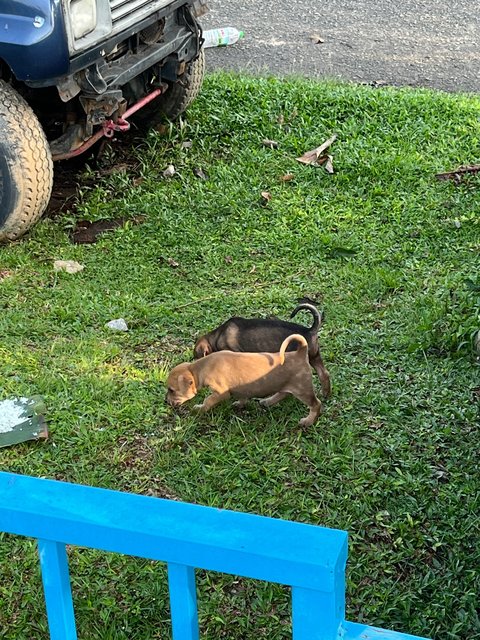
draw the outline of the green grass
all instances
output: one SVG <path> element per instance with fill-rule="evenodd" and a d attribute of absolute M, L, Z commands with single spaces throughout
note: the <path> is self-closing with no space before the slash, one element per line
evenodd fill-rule
<path fill-rule="evenodd" d="M 43 220 L 26 239 L 0 250 L 0 268 L 12 273 L 0 283 L 0 396 L 41 394 L 47 399 L 50 440 L 0 450 L 0 466 L 4 470 L 162 496 L 349 530 L 347 618 L 442 639 L 480 639 L 478 596 L 480 592 L 479 371 L 471 340 L 479 325 L 480 178 L 474 175 L 459 184 L 436 181 L 434 173 L 480 161 L 480 99 L 429 92 L 213 75 L 182 126 L 175 126 L 163 136 L 153 132 L 135 147 L 127 172 L 86 176 L 75 218 L 144 218 L 102 237 L 94 246 L 74 246 L 67 235 L 75 216 Z M 293 398 L 267 411 L 253 403 L 241 414 L 224 405 L 205 417 L 173 413 L 164 405 L 164 381 L 171 366 L 189 358 L 195 337 L 233 315 L 287 317 L 302 294 L 317 298 L 327 315 L 321 334 L 324 358 L 332 376 L 333 394 L 316 426 L 302 433 L 295 425 L 305 411 Z M 80 638 L 145 640 L 170 637 L 165 568 L 149 562 L 80 549 L 69 549 L 72 581 Z M 290 630 L 288 593 L 283 587 L 199 572 L 200 623 L 205 638 L 287 638 Z M 0 550 L 0 636 L 9 640 L 38 640 L 46 637 L 46 621 L 34 543 L 3 535 Z M 339 136 L 332 149 L 336 174 L 297 163 L 295 158 L 335 133 Z M 80 274 L 53 273 L 54 259 L 75 259 L 86 266 Z M 128 334 L 110 332 L 104 324 L 121 316 L 131 325 Z M 123 162 L 121 145 L 116 145 L 109 160 Z M 169 180 L 161 175 L 170 162 L 178 173 Z M 261 146 L 264 138 L 277 140 L 278 150 Z M 263 207 L 260 191 L 269 191 L 273 198 Z M 207 181 L 193 176 L 195 167 L 207 172 Z M 295 174 L 290 183 L 279 180 L 286 172 Z"/>

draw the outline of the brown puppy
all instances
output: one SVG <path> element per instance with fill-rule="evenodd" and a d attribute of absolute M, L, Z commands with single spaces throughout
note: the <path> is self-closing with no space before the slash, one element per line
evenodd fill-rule
<path fill-rule="evenodd" d="M 278 353 L 244 353 L 225 351 L 214 353 L 191 363 L 184 363 L 177 366 L 171 371 L 167 381 L 167 402 L 175 407 L 194 397 L 201 388 L 208 387 L 212 392 L 201 405 L 195 405 L 194 409 L 204 411 L 231 397 L 238 399 L 238 405 L 243 405 L 249 398 L 256 397 L 265 398 L 261 403 L 265 406 L 272 406 L 291 393 L 310 408 L 309 415 L 298 422 L 302 426 L 310 426 L 315 422 L 321 412 L 321 403 L 315 395 L 308 359 L 308 343 L 301 334 L 292 334 L 284 340 Z M 296 351 L 285 353 L 288 346 L 294 339 L 302 346 Z"/>
<path fill-rule="evenodd" d="M 200 337 L 197 341 L 194 348 L 194 358 L 198 359 L 218 351 L 227 350 L 238 352 L 277 352 L 283 340 L 288 336 L 294 333 L 303 335 L 308 344 L 308 355 L 311 366 L 315 369 L 320 379 L 323 396 L 328 397 L 331 392 L 330 376 L 324 364 L 320 354 L 318 340 L 318 333 L 321 323 L 321 315 L 313 304 L 303 303 L 295 308 L 291 315 L 292 319 L 300 310 L 305 309 L 311 312 L 314 318 L 312 326 L 308 327 L 299 324 L 276 319 L 248 319 L 240 317 L 233 317 L 214 330 Z M 292 344 L 288 351 L 294 350 L 297 346 Z"/>

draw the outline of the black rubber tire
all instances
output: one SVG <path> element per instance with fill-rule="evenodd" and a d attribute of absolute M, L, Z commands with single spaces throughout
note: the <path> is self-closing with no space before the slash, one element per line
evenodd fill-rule
<path fill-rule="evenodd" d="M 53 182 L 53 164 L 49 146 L 42 128 L 33 111 L 23 98 L 8 84 L 0 80 L 0 243 L 15 240 L 24 234 L 44 213 L 50 198 Z"/>
<path fill-rule="evenodd" d="M 198 57 L 187 65 L 184 73 L 177 82 L 171 83 L 167 91 L 138 112 L 135 118 L 135 122 L 142 128 L 154 127 L 167 119 L 174 120 L 180 116 L 196 98 L 202 87 L 205 70 L 205 55 L 202 48 Z"/>
<path fill-rule="evenodd" d="M 201 49 L 199 56 L 188 65 L 183 75 L 177 82 L 172 84 L 166 92 L 159 99 L 159 108 L 163 115 L 172 120 L 176 119 L 180 115 L 185 111 L 198 95 L 201 89 L 203 82 L 205 70 L 205 57 L 204 50 Z"/>

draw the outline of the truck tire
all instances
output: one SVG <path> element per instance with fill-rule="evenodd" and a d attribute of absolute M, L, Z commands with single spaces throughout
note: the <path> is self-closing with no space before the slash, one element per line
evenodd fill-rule
<path fill-rule="evenodd" d="M 49 146 L 42 128 L 33 111 L 23 98 L 8 84 L 0 80 L 0 242 L 15 240 L 24 234 L 41 216 L 45 210 L 50 198 L 53 182 L 53 164 Z"/>
<path fill-rule="evenodd" d="M 203 81 L 205 69 L 205 56 L 202 48 L 198 57 L 187 65 L 184 73 L 177 82 L 171 83 L 167 91 L 135 114 L 131 119 L 142 129 L 147 129 L 156 126 L 165 121 L 165 119 L 174 120 L 181 115 L 199 94 Z"/>
<path fill-rule="evenodd" d="M 172 121 L 182 114 L 198 95 L 202 86 L 205 70 L 205 55 L 202 48 L 198 57 L 187 65 L 185 72 L 176 83 L 172 83 L 164 95 L 159 97 L 158 107 L 162 114 Z"/>

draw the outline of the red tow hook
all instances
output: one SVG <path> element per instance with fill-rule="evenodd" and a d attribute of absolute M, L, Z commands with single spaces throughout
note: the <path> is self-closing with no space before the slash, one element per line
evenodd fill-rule
<path fill-rule="evenodd" d="M 106 120 L 103 124 L 103 135 L 108 138 L 113 138 L 115 131 L 125 132 L 130 129 L 130 124 L 125 118 L 118 117 L 116 122 L 110 120 Z"/>
<path fill-rule="evenodd" d="M 153 91 L 126 110 L 122 117 L 117 117 L 116 122 L 110 119 L 105 121 L 100 129 L 80 146 L 72 151 L 53 155 L 53 161 L 68 159 L 80 155 L 96 143 L 102 137 L 112 138 L 115 132 L 127 132 L 130 128 L 130 123 L 126 120 L 130 116 L 163 93 L 167 86 L 166 85 Z"/>

